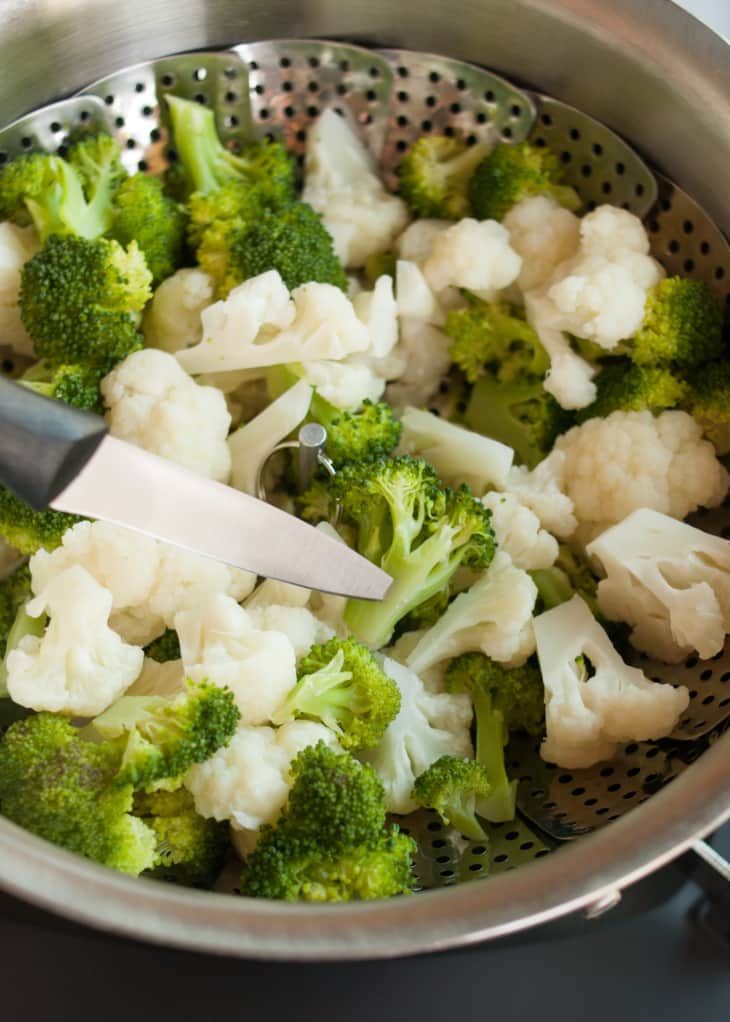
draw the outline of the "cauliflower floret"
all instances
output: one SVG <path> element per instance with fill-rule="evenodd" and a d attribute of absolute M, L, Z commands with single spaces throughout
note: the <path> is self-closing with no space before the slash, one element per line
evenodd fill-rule
<path fill-rule="evenodd" d="M 537 596 L 537 587 L 528 573 L 514 566 L 506 552 L 498 551 L 488 569 L 468 590 L 459 594 L 436 623 L 423 634 L 407 659 L 408 667 L 420 674 L 440 662 L 470 651 L 480 651 L 492 659 L 511 667 L 522 665 L 534 650 L 534 638 L 532 630 L 532 614 Z"/>
<path fill-rule="evenodd" d="M 712 657 L 723 648 L 726 634 L 730 631 L 730 542 L 646 508 L 634 512 L 618 525 L 606 531 L 588 547 L 587 553 L 599 561 L 606 576 L 598 585 L 598 605 L 608 620 L 624 621 L 632 625 L 631 642 L 637 648 L 665 662 L 677 663 L 694 650 L 703 660 Z"/>
<path fill-rule="evenodd" d="M 306 362 L 301 366 L 301 378 L 328 402 L 338 408 L 351 411 L 358 410 L 365 399 L 376 402 L 381 398 L 386 386 L 385 378 L 375 371 L 369 359 L 361 355 L 354 355 L 340 361 L 330 361 L 326 360 Z"/>
<path fill-rule="evenodd" d="M 401 317 L 400 322 L 400 342 L 398 346 L 404 362 L 404 369 L 395 382 L 389 384 L 386 390 L 386 399 L 399 411 L 409 405 L 420 406 L 426 404 L 437 388 L 451 366 L 450 340 L 442 330 L 420 319 Z"/>
<path fill-rule="evenodd" d="M 196 811 L 204 817 L 230 821 L 234 830 L 256 831 L 265 823 L 274 823 L 287 800 L 291 781 L 289 770 L 292 761 L 301 750 L 322 741 L 337 752 L 341 751 L 334 734 L 323 725 L 307 721 L 292 721 L 275 730 L 270 727 L 252 727 L 242 723 L 229 743 L 204 762 L 193 766 L 185 776 L 185 785 L 193 795 Z"/>
<path fill-rule="evenodd" d="M 490 220 L 481 222 L 467 217 L 435 236 L 430 252 L 423 265 L 424 274 L 430 285 L 437 293 L 450 286 L 468 289 L 486 297 L 507 286 L 517 279 L 521 268 L 521 258 L 510 245 L 510 238 L 508 230 L 497 222 Z"/>
<path fill-rule="evenodd" d="M 728 490 L 729 474 L 717 459 L 712 443 L 702 438 L 702 430 L 690 415 L 682 411 L 666 411 L 655 417 L 649 412 L 629 412 L 617 411 L 605 418 L 592 419 L 560 436 L 548 461 L 558 452 L 564 455 L 562 488 L 572 502 L 580 528 L 575 540 L 586 543 L 639 508 L 650 508 L 680 520 L 699 507 L 714 507 L 721 503 Z"/>
<path fill-rule="evenodd" d="M 297 429 L 307 415 L 311 401 L 312 389 L 306 381 L 300 380 L 271 403 L 251 421 L 231 434 L 228 440 L 231 457 L 231 486 L 257 497 L 256 482 L 259 470 L 274 447 Z"/>
<path fill-rule="evenodd" d="M 572 500 L 563 492 L 565 487 L 565 470 L 566 456 L 565 452 L 555 450 L 531 471 L 524 466 L 513 466 L 509 473 L 505 489 L 516 496 L 522 504 L 535 513 L 543 527 L 550 533 L 562 539 L 569 537 L 575 531 L 577 524 Z"/>
<path fill-rule="evenodd" d="M 284 633 L 257 629 L 250 615 L 230 597 L 218 595 L 202 605 L 177 613 L 174 625 L 180 640 L 181 655 L 187 675 L 194 680 L 208 679 L 219 686 L 231 688 L 245 724 L 256 725 L 267 723 L 296 683 L 295 648 Z"/>
<path fill-rule="evenodd" d="M 172 353 L 188 348 L 199 343 L 202 338 L 202 327 L 201 314 L 214 300 L 214 283 L 211 277 L 201 269 L 196 267 L 180 269 L 161 283 L 155 292 L 143 315 L 142 327 L 146 345 Z"/>
<path fill-rule="evenodd" d="M 0 222 L 0 333 L 1 343 L 8 345 L 19 355 L 34 356 L 33 344 L 22 323 L 18 303 L 21 271 L 24 263 L 36 253 L 40 246 L 35 229 L 31 227 L 19 227 L 9 222 Z"/>
<path fill-rule="evenodd" d="M 551 196 L 537 195 L 522 199 L 511 208 L 502 221 L 510 234 L 510 244 L 522 259 L 522 267 L 517 282 L 522 291 L 533 290 L 550 277 L 556 266 L 574 254 L 578 247 L 580 238 L 580 219 L 554 200 Z"/>
<path fill-rule="evenodd" d="M 554 563 L 558 555 L 558 542 L 552 535 L 540 527 L 540 520 L 534 512 L 526 506 L 512 493 L 501 493 L 494 491 L 488 493 L 482 498 L 482 502 L 492 513 L 491 523 L 499 548 L 509 555 L 516 567 L 529 571 L 548 568 Z"/>
<path fill-rule="evenodd" d="M 372 291 L 361 291 L 353 299 L 353 306 L 359 319 L 368 329 L 371 341 L 366 354 L 376 360 L 383 359 L 391 353 L 398 340 L 398 307 L 394 294 L 392 277 L 383 274 L 377 280 Z"/>
<path fill-rule="evenodd" d="M 165 698 L 173 698 L 185 690 L 185 670 L 181 659 L 160 662 L 145 656 L 141 673 L 127 691 L 127 695 L 136 696 L 157 696 Z"/>
<path fill-rule="evenodd" d="M 37 711 L 48 711 L 83 717 L 92 717 L 101 713 L 126 691 L 141 672 L 144 656 L 142 649 L 126 644 L 108 625 L 112 604 L 112 594 L 102 586 L 81 566 L 73 565 L 52 578 L 42 592 L 27 604 L 26 610 L 31 617 L 50 616 L 48 625 L 43 637 L 25 636 L 7 658 L 7 686 L 9 695 L 14 702 Z"/>
<path fill-rule="evenodd" d="M 625 664 L 582 598 L 575 597 L 537 617 L 534 622 L 537 650 L 546 696 L 546 738 L 541 747 L 541 755 L 545 760 L 567 768 L 583 768 L 613 757 L 620 742 L 656 740 L 670 734 L 689 701 L 688 689 L 649 681 L 640 669 Z"/>
<path fill-rule="evenodd" d="M 591 404 L 596 399 L 597 389 L 593 380 L 596 373 L 596 368 L 574 352 L 566 335 L 560 330 L 550 325 L 549 305 L 547 299 L 538 292 L 525 294 L 525 306 L 527 318 L 538 334 L 540 341 L 550 360 L 550 367 L 544 381 L 544 389 L 553 396 L 561 407 L 570 410 L 580 409 Z"/>
<path fill-rule="evenodd" d="M 358 758 L 374 767 L 385 787 L 386 805 L 389 812 L 404 814 L 414 811 L 418 806 L 411 796 L 415 779 L 441 756 L 473 757 L 470 728 L 473 713 L 470 699 L 466 695 L 427 691 L 421 679 L 413 670 L 386 656 L 382 660 L 383 671 L 398 684 L 401 695 L 401 706 L 397 716 L 388 727 L 379 746 L 371 751 L 360 753 Z"/>
<path fill-rule="evenodd" d="M 432 465 L 441 479 L 452 487 L 466 483 L 476 493 L 482 493 L 491 485 L 502 487 L 506 484 L 514 455 L 511 448 L 499 442 L 471 431 L 427 411 L 407 406 L 402 415 L 403 430 L 398 453 L 410 454 L 424 459 Z"/>
<path fill-rule="evenodd" d="M 396 283 L 397 309 L 399 317 L 406 317 L 431 323 L 437 326 L 442 326 L 445 321 L 445 315 L 435 295 L 418 264 L 404 260 L 398 260 L 396 264 Z"/>
<path fill-rule="evenodd" d="M 389 248 L 396 236 L 403 230 L 409 219 L 408 207 L 402 199 L 387 192 L 377 175 L 375 162 L 346 119 L 332 110 L 325 110 L 308 132 L 305 179 L 302 199 L 322 215 L 323 222 L 333 240 L 336 254 L 346 268 L 362 268 L 368 256 Z"/>
<path fill-rule="evenodd" d="M 438 236 L 454 226 L 453 221 L 425 218 L 416 220 L 409 224 L 397 240 L 395 246 L 395 250 L 400 259 L 421 265 L 428 258 L 434 242 Z"/>
<path fill-rule="evenodd" d="M 559 265 L 543 287 L 540 320 L 541 325 L 589 339 L 609 351 L 634 334 L 642 322 L 647 290 L 663 278 L 664 272 L 659 264 L 649 256 L 649 240 L 641 221 L 630 212 L 611 206 L 601 206 L 584 217 L 580 224 L 580 246 L 576 254 Z"/>
<path fill-rule="evenodd" d="M 246 608 L 250 618 L 255 627 L 264 631 L 273 631 L 283 633 L 291 642 L 297 659 L 305 655 L 314 644 L 325 642 L 334 636 L 334 630 L 324 622 L 320 620 L 306 607 L 295 607 L 283 605 L 270 604 L 259 608 Z"/>
<path fill-rule="evenodd" d="M 313 590 L 286 582 L 273 579 L 264 579 L 257 587 L 246 601 L 245 606 L 247 611 L 251 611 L 264 608 L 271 605 L 294 607 L 307 607 Z"/>
<path fill-rule="evenodd" d="M 159 455 L 202 475 L 225 482 L 230 474 L 230 456 L 227 440 L 231 419 L 223 393 L 211 387 L 200 387 L 181 367 L 173 355 L 154 349 L 145 349 L 133 353 L 123 360 L 101 381 L 101 391 L 108 409 L 107 420 L 111 434 Z"/>

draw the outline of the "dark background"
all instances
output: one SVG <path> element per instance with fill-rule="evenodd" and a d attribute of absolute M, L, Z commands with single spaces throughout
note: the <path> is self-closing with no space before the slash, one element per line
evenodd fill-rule
<path fill-rule="evenodd" d="M 622 917 L 620 909 L 584 926 L 579 935 L 534 937 L 514 944 L 496 944 L 432 956 L 371 963 L 304 965 L 222 959 L 153 947 L 84 930 L 27 907 L 0 894 L 0 1016 L 3 1022 L 56 1020 L 80 1022 L 145 1022 L 149 1019 L 188 1022 L 249 1019 L 295 1022 L 412 1022 L 512 1022 L 690 1022 L 730 1022 L 730 954 L 687 917 L 702 895 L 691 881 L 664 903 L 634 916 Z M 730 857 L 730 824 L 714 840 L 718 850 Z"/>

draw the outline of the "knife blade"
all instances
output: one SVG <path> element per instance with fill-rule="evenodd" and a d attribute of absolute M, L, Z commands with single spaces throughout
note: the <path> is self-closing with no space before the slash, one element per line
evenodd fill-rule
<path fill-rule="evenodd" d="M 385 572 L 343 544 L 310 525 L 269 504 L 223 484 L 208 479 L 117 438 L 106 434 L 77 476 L 49 503 L 53 509 L 105 520 L 260 575 L 313 589 L 350 597 L 378 600 L 384 597 L 392 580 Z"/>

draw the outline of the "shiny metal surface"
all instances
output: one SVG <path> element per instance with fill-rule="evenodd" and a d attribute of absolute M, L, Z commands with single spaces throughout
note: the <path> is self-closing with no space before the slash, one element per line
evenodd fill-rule
<path fill-rule="evenodd" d="M 390 576 L 343 544 L 273 506 L 223 484 L 209 480 L 128 443 L 107 435 L 82 471 L 52 504 L 55 509 L 110 521 L 260 575 L 327 592 L 369 599 L 382 599 L 391 583 Z"/>
<path fill-rule="evenodd" d="M 133 0 L 121 11 L 111 0 L 0 0 L 0 11 L 8 11 L 0 38 L 0 67 L 13 85 L 0 89 L 0 120 L 78 88 L 112 69 L 175 50 L 232 45 L 243 39 L 298 35 L 335 36 L 393 48 L 406 46 L 488 65 L 523 85 L 571 103 L 621 132 L 653 162 L 676 179 L 726 228 L 730 226 L 723 173 L 730 157 L 730 69 L 724 44 L 662 0 L 615 0 L 610 6 L 577 0 L 466 0 L 457 18 L 445 8 L 356 0 L 344 9 L 328 0 L 235 4 L 230 0 L 145 6 Z M 147 939 L 224 953 L 286 958 L 386 957 L 502 936 L 581 909 L 595 915 L 621 888 L 664 864 L 730 815 L 729 735 L 725 735 L 640 809 L 514 873 L 509 870 L 524 855 L 547 853 L 552 845 L 536 846 L 522 829 L 498 833 L 491 851 L 482 853 L 441 832 L 427 842 L 434 820 L 421 821 L 422 882 L 454 887 L 388 903 L 316 908 L 267 904 L 167 888 L 147 881 L 132 881 L 69 856 L 0 820 L 0 882 L 13 892 L 81 920 Z M 263 130 L 285 112 L 284 103 L 270 103 L 262 77 L 252 78 L 255 123 Z M 32 68 L 41 24 L 49 40 L 45 81 Z M 475 869 L 488 853 L 492 872 L 508 871 L 485 884 L 455 884 L 485 870 Z M 365 88 L 358 123 L 366 129 L 369 112 L 381 108 L 380 83 L 370 99 Z M 236 48 L 250 64 L 256 43 Z M 300 132 L 314 115 L 304 107 Z"/>

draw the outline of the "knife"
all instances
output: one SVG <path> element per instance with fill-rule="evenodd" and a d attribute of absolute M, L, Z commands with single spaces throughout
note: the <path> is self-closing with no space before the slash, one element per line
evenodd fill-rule
<path fill-rule="evenodd" d="M 345 596 L 376 600 L 383 599 L 392 580 L 386 573 L 342 543 L 272 505 L 186 469 L 108 434 L 104 420 L 0 378 L 0 481 L 38 511 L 48 508 L 104 520 L 266 577 Z"/>

